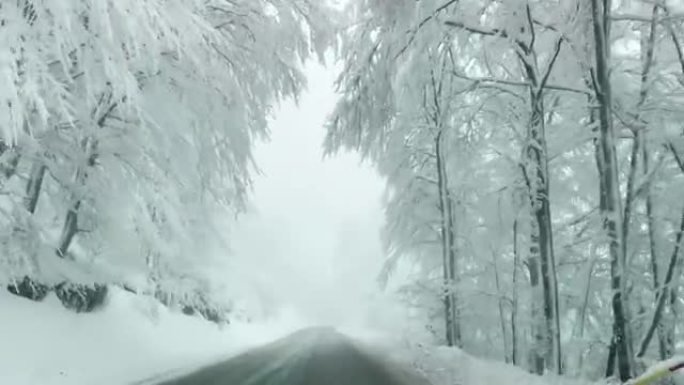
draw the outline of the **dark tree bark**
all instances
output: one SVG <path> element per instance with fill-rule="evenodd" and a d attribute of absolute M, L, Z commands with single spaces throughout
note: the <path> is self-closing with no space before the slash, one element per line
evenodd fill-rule
<path fill-rule="evenodd" d="M 512 286 L 512 303 L 510 315 L 511 341 L 512 339 L 511 348 L 511 357 L 513 365 L 518 365 L 518 358 L 517 354 L 518 350 L 517 343 L 517 323 L 518 301 L 518 290 L 517 286 L 518 282 L 518 268 L 520 261 L 518 246 L 518 219 L 516 218 L 513 223 L 513 253 L 514 251 Z"/>
<path fill-rule="evenodd" d="M 646 207 L 646 222 L 649 242 L 650 264 L 655 300 L 656 304 L 658 300 L 658 289 L 660 282 L 660 276 L 658 262 L 657 246 L 655 232 L 655 220 L 653 206 L 653 199 L 650 187 L 650 182 L 645 185 Z M 662 322 L 657 326 L 659 345 L 659 356 L 662 361 L 670 357 L 668 353 L 667 332 Z M 648 145 L 645 138 L 643 138 L 642 148 L 643 166 L 643 175 L 646 176 L 650 173 L 650 163 Z"/>
<path fill-rule="evenodd" d="M 543 348 L 545 340 L 543 330 L 543 325 L 539 325 L 541 309 L 541 302 L 532 300 L 531 311 L 533 342 L 533 346 L 530 352 L 530 363 L 533 372 L 537 374 L 543 374 L 545 366 L 545 358 Z M 539 263 L 537 258 L 528 257 L 527 262 L 530 278 L 530 283 L 533 294 L 539 292 L 540 280 Z"/>
<path fill-rule="evenodd" d="M 37 160 L 33 163 L 26 189 L 26 194 L 24 198 L 24 205 L 27 211 L 32 214 L 35 213 L 43 182 L 46 171 L 46 166 L 42 162 Z"/>
<path fill-rule="evenodd" d="M 535 33 L 529 4 L 525 7 L 528 25 L 529 42 L 517 41 L 518 48 L 516 52 L 530 86 L 529 90 L 531 113 L 527 134 L 527 143 L 524 151 L 530 203 L 533 217 L 530 252 L 532 257 L 538 254 L 542 290 L 546 367 L 558 374 L 562 374 L 562 366 L 557 279 L 551 216 L 547 145 L 545 133 L 544 87 L 561 49 L 562 39 L 558 39 L 554 52 L 548 63 L 546 72 L 542 74 L 537 67 L 537 59 L 534 51 Z"/>
<path fill-rule="evenodd" d="M 613 318 L 613 340 L 615 344 L 615 353 L 620 381 L 627 381 L 632 375 L 632 362 L 631 345 L 626 314 L 625 293 L 625 256 L 623 252 L 621 227 L 622 213 L 620 206 L 620 199 L 616 150 L 615 135 L 612 118 L 612 91 L 610 79 L 610 41 L 609 37 L 610 25 L 610 0 L 592 0 L 592 24 L 594 36 L 595 60 L 594 77 L 594 89 L 598 108 L 599 130 L 599 161 L 600 193 L 605 201 L 602 210 L 603 226 L 608 236 L 611 272 L 611 288 L 613 292 L 612 302 Z M 611 358 L 609 353 L 609 372 Z"/>
<path fill-rule="evenodd" d="M 680 221 L 680 225 L 676 235 L 674 248 L 670 258 L 664 282 L 663 283 L 658 291 L 658 298 L 657 303 L 645 335 L 641 342 L 637 353 L 637 357 L 643 357 L 645 354 L 656 329 L 661 321 L 662 313 L 665 306 L 666 302 L 670 297 L 670 290 L 675 271 L 678 264 L 678 260 L 682 244 L 682 240 L 684 233 L 684 210 L 683 208 Z"/>
<path fill-rule="evenodd" d="M 455 293 L 453 289 L 455 269 L 454 266 L 455 258 L 454 251 L 452 214 L 448 211 L 450 206 L 446 173 L 442 149 L 442 131 L 437 133 L 435 140 L 435 147 L 439 202 L 439 206 L 441 221 L 441 228 L 440 230 L 442 241 L 444 294 L 445 317 L 446 337 L 448 346 L 460 346 L 460 331 L 457 325 Z"/>
<path fill-rule="evenodd" d="M 448 241 L 448 261 L 449 273 L 453 287 L 455 288 L 459 281 L 457 262 L 456 227 L 456 220 L 453 205 L 453 198 L 449 186 L 449 180 L 445 165 L 442 161 L 442 166 L 444 170 L 444 179 L 446 190 L 448 224 L 448 230 L 449 234 Z M 454 345 L 462 349 L 461 321 L 459 301 L 456 290 L 452 290 L 451 293 L 453 328 Z"/>

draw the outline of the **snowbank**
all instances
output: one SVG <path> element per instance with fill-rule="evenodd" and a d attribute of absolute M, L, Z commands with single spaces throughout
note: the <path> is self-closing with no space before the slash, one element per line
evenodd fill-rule
<path fill-rule="evenodd" d="M 401 364 L 409 366 L 414 370 L 422 374 L 435 385 L 521 385 L 605 385 L 616 382 L 598 381 L 591 381 L 553 375 L 538 376 L 529 373 L 518 367 L 500 362 L 481 359 L 471 356 L 458 349 L 442 347 L 426 346 L 405 342 L 404 344 L 387 351 L 393 352 L 392 359 Z M 670 371 L 684 364 L 684 357 L 680 356 L 654 365 L 637 379 L 630 381 L 627 385 L 650 384 L 657 384 L 651 380 L 670 377 Z M 671 376 L 677 384 L 683 383 L 681 370 Z"/>
<path fill-rule="evenodd" d="M 522 384 L 531 385 L 587 385 L 591 382 L 570 379 L 551 375 L 539 376 L 531 374 L 520 368 L 500 362 L 484 360 L 473 357 L 457 349 L 443 347 L 433 348 L 426 348 L 417 346 L 412 348 L 411 359 L 411 364 L 420 372 L 428 378 L 436 385 L 458 384 L 479 385 L 518 385 Z"/>
<path fill-rule="evenodd" d="M 438 347 L 420 344 L 406 341 L 399 345 L 392 345 L 390 340 L 385 340 L 385 347 L 378 344 L 380 340 L 376 337 L 372 339 L 374 345 L 378 352 L 390 352 L 390 360 L 406 368 L 421 374 L 434 385 L 524 385 L 605 385 L 605 382 L 592 382 L 551 375 L 539 376 L 531 374 L 518 367 L 500 362 L 476 358 L 456 348 Z M 367 343 L 371 341 L 367 339 Z"/>
<path fill-rule="evenodd" d="M 138 296 L 112 287 L 106 308 L 94 313 L 78 314 L 67 311 L 52 293 L 40 304 L 0 291 L 0 384 L 27 385 L 76 385 L 89 384 L 114 385 L 145 383 L 143 379 L 160 378 L 190 370 L 228 357 L 251 347 L 276 339 L 304 326 L 302 321 L 291 315 L 285 315 L 270 323 L 254 324 L 233 324 L 221 327 L 197 317 L 191 317 L 171 311 L 152 299 Z"/>

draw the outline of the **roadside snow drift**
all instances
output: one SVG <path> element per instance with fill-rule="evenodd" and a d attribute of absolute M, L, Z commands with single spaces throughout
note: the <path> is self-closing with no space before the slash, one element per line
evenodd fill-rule
<path fill-rule="evenodd" d="M 106 308 L 93 313 L 78 314 L 65 310 L 53 293 L 42 302 L 34 302 L 0 291 L 0 384 L 25 385 L 82 385 L 86 384 L 117 385 L 145 383 L 145 379 L 160 378 L 190 370 L 233 355 L 251 347 L 277 339 L 305 325 L 292 316 L 281 317 L 276 321 L 252 325 L 235 323 L 221 327 L 198 317 L 191 317 L 170 310 L 152 299 L 135 295 L 116 288 L 111 288 Z"/>

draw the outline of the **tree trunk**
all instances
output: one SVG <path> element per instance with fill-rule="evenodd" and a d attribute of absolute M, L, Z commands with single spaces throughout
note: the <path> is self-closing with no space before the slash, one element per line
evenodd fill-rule
<path fill-rule="evenodd" d="M 678 260 L 682 244 L 682 240 L 684 233 L 684 209 L 683 207 L 680 222 L 680 226 L 676 235 L 675 244 L 668 266 L 664 282 L 663 283 L 658 291 L 658 298 L 655 309 L 645 335 L 641 341 L 637 357 L 643 357 L 645 354 L 656 329 L 660 323 L 663 311 L 667 300 L 671 298 L 670 290 L 672 286 L 672 282 L 675 275 L 674 273 L 678 264 Z"/>
<path fill-rule="evenodd" d="M 617 346 L 614 334 L 610 342 L 607 362 L 605 376 L 609 377 L 613 376 L 615 371 L 616 355 Z"/>
<path fill-rule="evenodd" d="M 517 350 L 518 352 L 517 341 L 517 322 L 518 300 L 518 291 L 517 287 L 518 275 L 518 268 L 520 259 L 518 247 L 518 219 L 516 218 L 513 224 L 513 249 L 514 257 L 513 261 L 512 294 L 512 303 L 510 315 L 511 343 L 511 359 L 513 365 L 518 365 Z"/>
<path fill-rule="evenodd" d="M 584 340 L 585 327 L 587 314 L 587 310 L 589 306 L 592 279 L 594 275 L 594 268 L 596 264 L 597 258 L 596 245 L 592 245 L 591 250 L 591 260 L 589 263 L 587 270 L 585 291 L 579 317 L 578 327 L 574 336 L 580 340 Z M 581 370 L 583 365 L 583 355 L 580 350 L 578 357 L 578 369 Z"/>
<path fill-rule="evenodd" d="M 508 353 L 508 340 L 507 336 L 505 316 L 503 300 L 503 294 L 501 288 L 497 257 L 496 253 L 492 252 L 492 259 L 494 271 L 495 280 L 495 284 L 497 292 L 498 311 L 499 311 L 500 324 L 502 335 L 503 347 L 504 359 L 506 363 L 510 363 L 511 359 Z"/>
<path fill-rule="evenodd" d="M 670 294 L 669 305 L 670 316 L 669 323 L 664 325 L 665 343 L 665 355 L 669 358 L 674 356 L 675 352 L 675 341 L 676 325 L 678 325 L 679 313 L 676 305 L 679 285 L 675 282 L 669 286 L 668 290 Z M 677 164 L 682 172 L 684 174 L 684 158 L 677 152 L 675 147 L 670 143 L 670 148 Z M 679 256 L 677 263 L 680 274 L 683 268 L 682 264 L 684 260 Z M 683 216 L 684 214 L 684 207 L 683 209 Z M 682 247 L 680 243 L 680 248 Z"/>
<path fill-rule="evenodd" d="M 58 257 L 63 258 L 67 257 L 67 252 L 75 236 L 79 232 L 78 223 L 78 214 L 82 201 L 81 197 L 76 197 L 74 202 L 68 210 L 65 219 L 57 248 L 55 252 Z M 76 174 L 75 181 L 81 185 L 85 185 L 88 175 L 88 169 L 95 167 L 97 156 L 97 141 L 91 138 L 87 138 L 83 143 L 83 147 L 87 154 L 87 161 L 85 166 L 77 170 Z"/>
<path fill-rule="evenodd" d="M 530 253 L 532 258 L 538 255 L 540 270 L 540 278 L 542 286 L 544 348 L 545 366 L 558 374 L 562 374 L 562 367 L 557 279 L 553 242 L 550 203 L 547 146 L 545 135 L 544 84 L 549 74 L 540 75 L 537 67 L 536 56 L 534 52 L 534 31 L 530 29 L 531 42 L 515 41 L 518 47 L 517 54 L 525 75 L 530 85 L 529 92 L 531 113 L 527 131 L 527 142 L 524 149 L 524 166 L 532 216 Z M 551 71 L 558 54 L 562 40 L 558 40 L 557 50 L 549 62 L 547 71 Z M 529 4 L 525 7 L 529 24 L 532 28 L 533 22 Z"/>
<path fill-rule="evenodd" d="M 24 206 L 29 213 L 34 214 L 36 209 L 42 186 L 46 170 L 46 166 L 40 161 L 34 161 L 26 188 L 26 194 L 24 198 Z"/>
<path fill-rule="evenodd" d="M 677 297 L 677 285 L 673 285 L 674 287 L 669 287 L 670 297 L 669 305 L 670 317 L 669 322 L 666 324 L 661 321 L 664 337 L 664 354 L 666 358 L 672 358 L 675 354 L 675 341 L 676 325 L 678 325 L 679 319 L 676 303 Z M 681 256 L 678 261 L 680 273 L 681 275 L 682 265 Z"/>
<path fill-rule="evenodd" d="M 528 130 L 528 142 L 525 152 L 530 203 L 533 216 L 530 251 L 531 256 L 538 256 L 540 267 L 540 278 L 542 287 L 545 351 L 543 356 L 547 358 L 545 366 L 559 374 L 562 372 L 560 343 L 560 328 L 558 314 L 558 298 L 550 207 L 550 199 L 547 149 L 545 134 L 543 95 L 535 88 L 536 80 L 533 80 L 533 86 L 530 93 L 532 113 Z M 531 67 L 528 71 L 528 79 L 537 79 L 533 76 Z"/>
<path fill-rule="evenodd" d="M 453 334 L 455 346 L 462 348 L 462 340 L 460 324 L 460 306 L 455 288 L 458 283 L 457 255 L 456 232 L 456 220 L 453 205 L 453 200 L 452 195 L 449 189 L 449 179 L 443 159 L 441 163 L 443 172 L 443 177 L 446 193 L 448 224 L 448 258 L 449 275 L 451 280 L 452 289 L 450 293 L 451 297 L 451 306 L 453 325 Z"/>
<path fill-rule="evenodd" d="M 448 346 L 455 346 L 460 342 L 456 340 L 457 334 L 455 323 L 455 308 L 453 288 L 453 278 L 452 274 L 453 270 L 452 260 L 453 254 L 453 244 L 450 239 L 452 232 L 449 224 L 450 222 L 448 210 L 449 203 L 448 202 L 447 183 L 441 144 L 442 136 L 441 130 L 436 136 L 435 141 L 436 166 L 437 170 L 439 204 L 441 223 L 441 240 L 443 264 L 443 279 L 444 289 L 443 298 L 445 309 L 445 316 L 446 338 Z"/>
<path fill-rule="evenodd" d="M 655 234 L 655 219 L 653 211 L 653 198 L 650 187 L 650 183 L 647 182 L 645 186 L 646 206 L 646 222 L 649 241 L 650 262 L 655 300 L 657 304 L 658 296 L 658 289 L 660 282 L 658 262 L 657 244 Z M 667 344 L 667 333 L 665 326 L 662 322 L 657 326 L 659 345 L 659 356 L 661 360 L 669 359 Z M 643 138 L 642 147 L 643 169 L 643 175 L 646 176 L 650 173 L 650 163 L 647 139 Z"/>
<path fill-rule="evenodd" d="M 68 249 L 72 242 L 74 237 L 78 231 L 78 211 L 81 204 L 81 200 L 77 200 L 67 213 L 60 238 L 59 245 L 56 251 L 57 256 L 61 258 L 65 258 Z"/>
<path fill-rule="evenodd" d="M 78 232 L 78 213 L 82 202 L 81 197 L 76 197 L 74 202 L 67 212 L 58 246 L 55 252 L 58 257 L 65 258 L 68 250 L 75 236 Z M 88 177 L 88 171 L 96 165 L 97 157 L 98 140 L 93 137 L 88 137 L 83 140 L 82 145 L 84 151 L 87 157 L 86 165 L 77 169 L 75 180 L 81 185 L 85 185 Z M 119 102 L 112 99 L 112 90 L 108 88 L 101 96 L 94 112 L 92 116 L 97 116 L 96 125 L 99 128 L 103 128 L 107 120 L 118 106 Z"/>
<path fill-rule="evenodd" d="M 630 163 L 627 182 L 625 197 L 624 211 L 622 225 L 622 239 L 623 241 L 621 245 L 622 248 L 621 253 L 626 257 L 628 255 L 627 248 L 632 209 L 634 198 L 634 188 L 638 165 L 638 161 L 640 150 L 641 134 L 641 130 L 633 130 L 634 137 L 630 157 Z M 623 277 L 626 286 L 627 282 L 627 277 Z M 625 301 L 627 300 L 625 296 Z"/>
<path fill-rule="evenodd" d="M 530 364 L 533 372 L 540 375 L 544 374 L 545 363 L 544 346 L 545 342 L 543 326 L 541 319 L 541 302 L 538 297 L 541 292 L 539 285 L 540 281 L 539 261 L 538 256 L 530 256 L 527 261 L 530 277 L 530 281 L 532 296 L 531 307 L 532 331 L 533 343 L 530 352 Z"/>
<path fill-rule="evenodd" d="M 613 292 L 612 304 L 613 316 L 613 332 L 619 377 L 622 382 L 627 381 L 632 375 L 632 363 L 631 344 L 626 316 L 626 306 L 624 298 L 625 288 L 623 278 L 625 274 L 625 256 L 622 251 L 621 226 L 621 215 L 617 160 L 614 128 L 612 122 L 612 101 L 609 64 L 610 56 L 610 0 L 592 0 L 592 20 L 595 44 L 595 81 L 594 88 L 598 105 L 599 129 L 599 176 L 602 181 L 600 185 L 605 204 L 602 211 L 604 229 L 608 235 L 611 272 L 611 288 Z"/>

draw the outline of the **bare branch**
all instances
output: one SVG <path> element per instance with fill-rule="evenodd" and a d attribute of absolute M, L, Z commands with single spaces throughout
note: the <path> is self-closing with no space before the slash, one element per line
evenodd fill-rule
<path fill-rule="evenodd" d="M 500 84 L 504 85 L 520 87 L 530 87 L 531 83 L 499 79 L 494 78 L 478 77 L 472 77 L 464 75 L 454 71 L 452 71 L 452 75 L 467 80 L 475 82 L 484 83 Z M 558 85 L 545 85 L 545 89 L 549 90 L 563 91 L 568 92 L 575 93 L 588 96 L 592 94 L 587 90 L 578 89 L 570 87 Z"/>
<path fill-rule="evenodd" d="M 534 50 L 534 46 L 536 39 L 536 35 L 534 27 L 534 24 L 529 3 L 527 3 L 526 6 L 526 13 L 530 35 L 531 35 L 530 40 L 530 41 L 527 47 L 530 51 Z"/>
<path fill-rule="evenodd" d="M 672 153 L 681 171 L 684 173 L 684 160 L 681 155 L 680 155 L 672 142 L 671 142 L 667 144 L 668 148 Z"/>
<path fill-rule="evenodd" d="M 508 38 L 508 33 L 504 30 L 495 28 L 489 29 L 483 27 L 477 26 L 468 26 L 463 23 L 459 21 L 451 20 L 445 21 L 445 25 L 456 28 L 459 28 L 472 33 L 482 35 L 488 36 L 492 36 L 504 38 Z"/>
<path fill-rule="evenodd" d="M 542 77 L 542 81 L 540 83 L 538 92 L 541 92 L 545 87 L 551 73 L 554 65 L 559 55 L 562 45 L 563 37 L 559 37 L 556 43 L 554 52 L 552 57 L 549 62 L 545 71 Z"/>
<path fill-rule="evenodd" d="M 417 175 L 416 178 L 416 179 L 430 184 L 436 185 L 439 183 L 435 180 L 421 175 Z"/>
<path fill-rule="evenodd" d="M 652 18 L 639 15 L 629 14 L 615 14 L 611 16 L 611 20 L 619 22 L 621 21 L 628 22 L 635 22 L 650 23 L 652 22 Z M 678 15 L 669 15 L 665 17 L 660 18 L 658 22 L 673 21 L 680 21 L 684 20 L 684 15 L 680 14 Z"/>
<path fill-rule="evenodd" d="M 408 48 L 413 42 L 419 30 L 428 22 L 433 19 L 436 15 L 445 10 L 449 7 L 460 0 L 449 0 L 444 4 L 436 9 L 432 14 L 424 18 L 415 28 L 408 32 L 410 36 L 406 44 L 402 48 L 395 56 L 394 60 L 403 55 Z"/>

